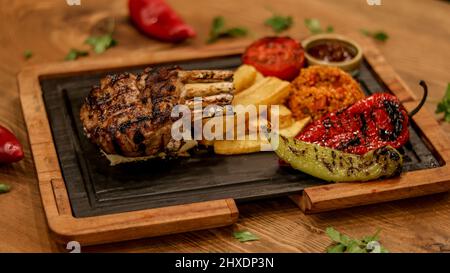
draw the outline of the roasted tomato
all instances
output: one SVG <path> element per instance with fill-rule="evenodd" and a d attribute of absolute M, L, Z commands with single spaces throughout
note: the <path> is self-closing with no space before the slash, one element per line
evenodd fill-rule
<path fill-rule="evenodd" d="M 281 79 L 290 81 L 294 79 L 299 73 L 304 64 L 304 51 L 300 43 L 289 37 L 265 37 L 254 42 L 247 48 L 242 58 L 243 63 L 248 64 L 253 66 L 265 76 L 273 76 Z"/>

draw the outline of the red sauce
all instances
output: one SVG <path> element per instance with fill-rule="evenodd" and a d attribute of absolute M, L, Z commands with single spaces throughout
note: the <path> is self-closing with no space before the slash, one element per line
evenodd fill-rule
<path fill-rule="evenodd" d="M 314 45 L 306 51 L 312 56 L 317 59 L 322 60 L 328 62 L 341 62 L 348 61 L 355 57 L 355 52 L 348 47 L 350 46 L 345 43 L 336 41 L 330 41 Z"/>

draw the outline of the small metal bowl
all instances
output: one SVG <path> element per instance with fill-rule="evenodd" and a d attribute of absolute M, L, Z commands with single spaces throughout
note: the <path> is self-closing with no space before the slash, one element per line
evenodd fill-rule
<path fill-rule="evenodd" d="M 358 74 L 363 54 L 362 49 L 357 43 L 352 40 L 341 35 L 335 34 L 317 34 L 319 35 L 314 35 L 306 39 L 302 42 L 302 45 L 305 50 L 305 56 L 309 65 L 316 65 L 333 66 L 338 67 L 351 74 L 354 75 Z M 318 59 L 312 56 L 308 53 L 309 49 L 314 46 L 328 42 L 332 42 L 337 41 L 345 45 L 348 50 L 352 52 L 353 58 L 349 60 L 340 62 L 331 62 Z"/>

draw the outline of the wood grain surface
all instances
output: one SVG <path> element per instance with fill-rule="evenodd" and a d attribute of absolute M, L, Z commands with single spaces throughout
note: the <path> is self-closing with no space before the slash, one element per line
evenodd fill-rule
<path fill-rule="evenodd" d="M 379 43 L 378 48 L 414 93 L 420 94 L 419 79 L 426 79 L 430 88 L 430 99 L 426 106 L 433 113 L 437 102 L 443 95 L 449 79 L 450 59 L 449 43 L 450 39 L 450 6 L 443 1 L 397 0 L 384 0 L 382 6 L 368 6 L 364 0 L 350 0 L 340 1 L 326 0 L 246 1 L 169 0 L 179 11 L 184 18 L 196 28 L 199 34 L 196 39 L 176 46 L 154 41 L 139 34 L 128 22 L 126 0 L 105 1 L 82 1 L 81 7 L 68 7 L 64 1 L 11 1 L 1 0 L 0 21 L 0 95 L 0 123 L 14 131 L 25 146 L 26 159 L 17 164 L 0 167 L 0 181 L 14 186 L 11 192 L 0 196 L 0 251 L 31 252 L 66 251 L 50 238 L 40 200 L 33 160 L 30 153 L 27 134 L 21 112 L 16 77 L 17 73 L 26 65 L 61 61 L 71 48 L 84 48 L 83 42 L 99 20 L 111 16 L 117 18 L 116 38 L 120 45 L 102 54 L 88 58 L 105 58 L 122 55 L 131 50 L 149 52 L 176 47 L 201 47 L 206 39 L 211 19 L 217 15 L 225 16 L 229 25 L 241 25 L 252 29 L 250 40 L 271 33 L 262 23 L 271 14 L 270 10 L 294 16 L 296 25 L 286 33 L 297 38 L 307 37 L 307 31 L 302 22 L 306 18 L 319 18 L 324 25 L 332 24 L 336 32 L 353 33 L 358 36 L 359 28 L 382 29 L 389 33 L 390 38 L 385 44 Z M 446 193 L 431 196 L 343 210 L 315 215 L 305 215 L 287 198 L 239 205 L 240 219 L 235 226 L 100 246 L 82 248 L 82 251 L 173 252 L 293 252 L 322 252 L 330 242 L 324 232 L 325 227 L 331 226 L 352 236 L 362 236 L 382 228 L 381 240 L 387 248 L 394 252 L 440 252 L 450 251 L 450 195 Z M 258 235 L 261 240 L 249 243 L 240 243 L 232 237 L 233 230 L 248 230 Z M 24 60 L 23 53 L 28 48 L 35 54 L 29 61 Z M 232 40 L 219 41 L 215 47 L 236 42 Z M 450 134 L 450 125 L 441 123 L 444 130 Z"/>

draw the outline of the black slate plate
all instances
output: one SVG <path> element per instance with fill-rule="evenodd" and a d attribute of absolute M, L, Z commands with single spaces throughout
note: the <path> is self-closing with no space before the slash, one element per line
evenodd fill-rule
<path fill-rule="evenodd" d="M 305 188 L 326 183 L 317 179 L 293 170 L 278 167 L 278 158 L 271 152 L 232 156 L 220 156 L 206 150 L 198 151 L 190 158 L 171 160 L 156 160 L 110 167 L 107 159 L 102 156 L 98 148 L 87 140 L 82 131 L 82 126 L 78 117 L 83 98 L 87 95 L 93 85 L 97 84 L 106 73 L 89 73 L 84 75 L 40 79 L 43 95 L 65 183 L 67 187 L 74 216 L 79 217 L 93 216 L 218 199 L 232 198 L 239 202 L 285 195 L 298 192 Z M 405 156 L 404 170 L 409 171 L 439 166 L 438 162 L 419 136 L 412 126 L 410 130 L 411 134 L 410 141 L 401 151 Z M 225 57 L 177 63 L 186 69 L 232 69 L 240 65 L 240 56 Z M 387 90 L 384 84 L 380 81 L 365 61 L 357 78 L 367 94 Z M 143 68 L 126 69 L 131 72 L 139 72 Z M 115 70 L 108 73 L 123 72 Z"/>

